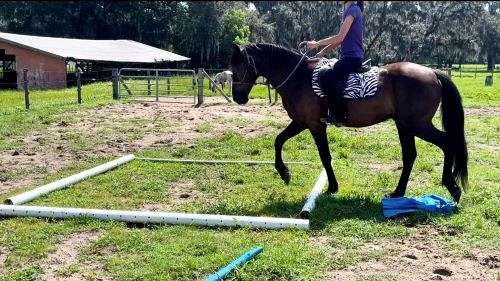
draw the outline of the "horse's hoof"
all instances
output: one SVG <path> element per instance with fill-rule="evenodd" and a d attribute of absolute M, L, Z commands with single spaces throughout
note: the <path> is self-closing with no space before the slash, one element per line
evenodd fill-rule
<path fill-rule="evenodd" d="M 283 180 L 286 185 L 289 185 L 291 176 L 290 175 L 289 171 L 287 170 L 283 171 L 285 172 L 280 172 L 280 176 L 282 180 Z"/>
<path fill-rule="evenodd" d="M 327 193 L 332 194 L 334 194 L 338 192 L 338 186 L 329 186 L 327 190 Z"/>
<path fill-rule="evenodd" d="M 385 198 L 399 198 L 404 196 L 404 195 L 394 192 L 388 194 L 387 195 L 386 193 Z"/>
<path fill-rule="evenodd" d="M 456 190 L 455 192 L 451 193 L 451 194 L 453 198 L 456 203 L 459 203 L 461 197 L 461 193 L 462 193 L 460 189 Z"/>

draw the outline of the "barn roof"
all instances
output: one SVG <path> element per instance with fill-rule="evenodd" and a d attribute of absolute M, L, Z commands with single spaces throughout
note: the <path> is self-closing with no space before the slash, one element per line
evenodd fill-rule
<path fill-rule="evenodd" d="M 165 61 L 170 62 L 191 60 L 189 58 L 170 52 L 131 40 L 95 40 L 48 37 L 25 35 L 0 32 L 0 42 L 8 43 L 61 58 L 66 59 L 92 61 L 150 63 Z"/>

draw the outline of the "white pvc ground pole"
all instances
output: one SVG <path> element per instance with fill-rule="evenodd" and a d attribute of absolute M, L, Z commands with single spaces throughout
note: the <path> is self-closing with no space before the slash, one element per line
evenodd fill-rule
<path fill-rule="evenodd" d="M 315 206 L 316 201 L 319 196 L 322 192 L 324 186 L 326 185 L 327 181 L 327 177 L 326 170 L 323 168 L 319 176 L 316 181 L 314 186 L 311 191 L 307 199 L 305 204 L 302 209 L 300 213 L 300 217 L 303 218 L 309 218 L 310 214 Z"/>
<path fill-rule="evenodd" d="M 200 214 L 176 213 L 141 211 L 106 210 L 98 209 L 67 208 L 31 206 L 0 205 L 0 217 L 32 217 L 62 219 L 67 218 L 93 218 L 103 220 L 111 220 L 135 223 L 160 224 L 193 225 L 235 227 L 245 227 L 259 229 L 282 229 L 286 228 L 301 229 L 309 229 L 309 220 L 286 218 L 260 217 L 222 215 Z"/>
<path fill-rule="evenodd" d="M 132 154 L 129 154 L 114 160 L 84 171 L 54 182 L 47 184 L 26 192 L 9 198 L 5 200 L 6 204 L 14 205 L 18 205 L 23 204 L 44 195 L 57 190 L 64 188 L 81 181 L 115 168 L 132 160 L 136 157 Z"/>

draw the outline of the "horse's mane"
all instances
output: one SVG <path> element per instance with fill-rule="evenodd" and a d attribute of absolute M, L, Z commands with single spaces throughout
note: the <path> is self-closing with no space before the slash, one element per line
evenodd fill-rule
<path fill-rule="evenodd" d="M 297 56 L 302 56 L 297 51 L 290 49 L 284 47 L 276 44 L 266 43 L 251 43 L 253 44 L 246 45 L 245 48 L 247 51 L 252 52 L 258 50 L 263 50 L 266 52 L 270 52 L 275 56 L 288 56 L 292 55 Z"/>
<path fill-rule="evenodd" d="M 292 68 L 295 67 L 296 61 L 302 57 L 302 54 L 292 49 L 287 48 L 279 45 L 267 43 L 251 43 L 253 44 L 246 45 L 244 49 L 249 54 L 254 55 L 263 52 L 267 54 L 271 54 L 272 59 L 278 61 L 290 61 L 292 65 L 291 66 Z M 304 71 L 306 72 L 310 72 L 306 64 L 306 60 L 304 60 L 298 68 L 297 71 L 300 72 Z"/>

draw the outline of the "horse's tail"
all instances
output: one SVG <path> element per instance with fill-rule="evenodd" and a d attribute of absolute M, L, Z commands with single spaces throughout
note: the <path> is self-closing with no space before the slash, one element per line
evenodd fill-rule
<path fill-rule="evenodd" d="M 468 186 L 468 170 L 467 166 L 468 156 L 467 147 L 464 130 L 464 112 L 460 95 L 456 86 L 450 78 L 443 73 L 435 70 L 435 74 L 442 85 L 442 95 L 441 116 L 443 127 L 447 134 L 447 140 L 452 149 L 453 169 L 452 173 L 453 177 L 457 183 L 461 182 L 462 189 L 466 190 Z"/>

